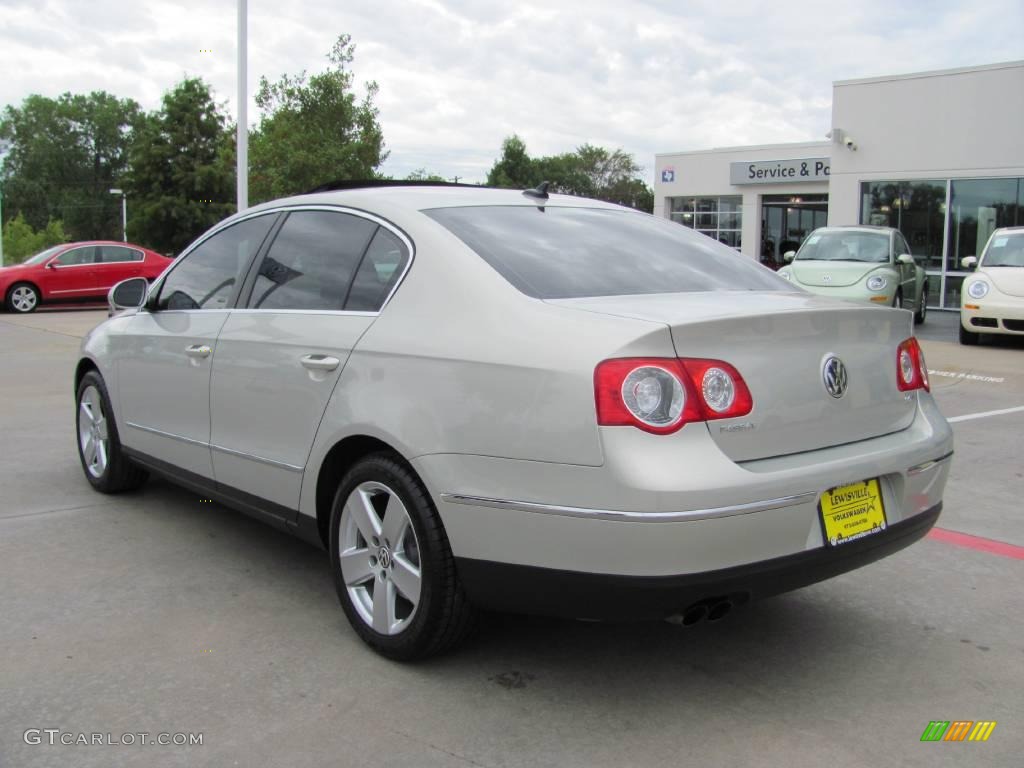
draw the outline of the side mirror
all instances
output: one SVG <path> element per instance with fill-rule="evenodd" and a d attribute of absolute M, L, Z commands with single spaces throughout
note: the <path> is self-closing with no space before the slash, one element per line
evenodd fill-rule
<path fill-rule="evenodd" d="M 961 265 L 963 269 L 969 270 L 973 270 L 977 267 L 978 259 L 973 255 L 965 257 L 961 260 Z"/>
<path fill-rule="evenodd" d="M 60 265 L 58 259 L 54 259 L 46 263 L 45 268 L 48 269 L 54 269 Z"/>
<path fill-rule="evenodd" d="M 797 252 L 791 250 L 784 253 L 783 256 L 784 261 L 788 263 L 793 261 Z"/>
<path fill-rule="evenodd" d="M 143 306 L 146 300 L 148 289 L 148 281 L 142 277 L 134 277 L 122 281 L 113 286 L 108 293 L 109 317 L 121 311 L 131 309 L 137 309 Z"/>
<path fill-rule="evenodd" d="M 913 257 L 909 254 L 905 253 L 897 256 L 897 262 L 903 264 L 915 264 Z"/>

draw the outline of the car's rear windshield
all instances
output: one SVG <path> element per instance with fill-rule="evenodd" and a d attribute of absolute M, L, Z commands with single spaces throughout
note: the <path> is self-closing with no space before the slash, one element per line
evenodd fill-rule
<path fill-rule="evenodd" d="M 679 224 L 637 212 L 577 207 L 476 206 L 430 209 L 423 212 L 452 232 L 518 289 L 531 297 L 547 299 L 725 290 L 793 290 L 789 283 L 735 250 Z"/>

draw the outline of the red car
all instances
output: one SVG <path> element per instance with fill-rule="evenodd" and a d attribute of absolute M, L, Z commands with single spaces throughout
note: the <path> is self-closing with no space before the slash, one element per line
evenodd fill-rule
<path fill-rule="evenodd" d="M 0 268 L 0 296 L 4 297 L 7 311 L 25 313 L 34 311 L 41 302 L 57 302 L 86 299 L 104 299 L 111 286 L 129 277 L 141 276 L 153 281 L 173 260 L 151 250 L 129 243 L 109 241 L 90 241 L 63 244 L 49 248 L 20 264 Z"/>

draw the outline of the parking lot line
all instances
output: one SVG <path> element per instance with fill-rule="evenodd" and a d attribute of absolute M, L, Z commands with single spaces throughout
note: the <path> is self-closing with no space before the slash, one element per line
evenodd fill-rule
<path fill-rule="evenodd" d="M 1024 561 L 1024 547 L 1014 545 L 999 541 L 939 528 L 933 528 L 928 535 L 929 538 L 959 546 Z"/>
<path fill-rule="evenodd" d="M 948 422 L 953 423 L 981 418 L 1020 412 L 1024 411 L 1024 406 L 1019 406 L 1015 407 L 976 413 L 947 418 Z"/>

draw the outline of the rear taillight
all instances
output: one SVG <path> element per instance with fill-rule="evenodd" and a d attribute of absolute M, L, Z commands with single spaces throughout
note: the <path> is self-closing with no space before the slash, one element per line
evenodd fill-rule
<path fill-rule="evenodd" d="M 598 424 L 605 426 L 632 426 L 657 434 L 667 434 L 677 431 L 686 423 L 738 417 L 748 414 L 752 409 L 752 397 L 742 377 L 734 367 L 722 361 L 706 359 L 650 358 L 623 358 L 603 361 L 595 369 L 595 395 Z"/>
<path fill-rule="evenodd" d="M 899 344 L 897 351 L 897 383 L 899 391 L 909 391 L 920 389 L 930 391 L 930 387 L 923 352 L 916 338 L 912 337 Z"/>

